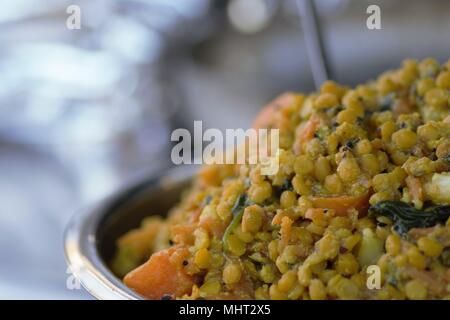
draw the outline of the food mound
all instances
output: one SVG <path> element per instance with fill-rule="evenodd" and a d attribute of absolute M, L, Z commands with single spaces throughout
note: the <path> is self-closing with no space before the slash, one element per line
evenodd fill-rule
<path fill-rule="evenodd" d="M 422 61 L 406 60 L 399 69 L 383 73 L 378 79 L 352 89 L 329 81 L 324 83 L 319 92 L 308 95 L 285 93 L 264 108 L 255 121 L 254 128 L 279 129 L 279 171 L 274 175 L 262 176 L 260 164 L 204 166 L 179 204 L 164 218 L 153 216 L 144 220 L 140 228 L 130 231 L 118 240 L 118 249 L 111 266 L 127 286 L 148 299 L 434 299 L 450 299 L 450 61 L 442 65 L 431 58 Z"/>

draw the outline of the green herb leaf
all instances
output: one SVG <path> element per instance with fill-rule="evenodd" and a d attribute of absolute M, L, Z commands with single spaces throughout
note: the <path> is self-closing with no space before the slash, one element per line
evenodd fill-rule
<path fill-rule="evenodd" d="M 247 198 L 246 194 L 241 194 L 237 199 L 234 204 L 231 210 L 234 217 L 236 217 L 240 212 L 242 210 L 245 208 L 245 204 L 247 200 Z"/>
<path fill-rule="evenodd" d="M 330 129 L 326 126 L 321 126 L 315 131 L 314 136 L 314 137 L 319 139 L 320 141 L 324 141 L 324 140 L 330 133 Z"/>
<path fill-rule="evenodd" d="M 285 181 L 284 181 L 282 186 L 281 187 L 281 192 L 288 191 L 294 191 L 294 189 L 292 183 L 290 179 L 285 179 Z"/>
<path fill-rule="evenodd" d="M 384 216 L 390 218 L 393 222 L 394 230 L 401 235 L 405 236 L 410 229 L 415 228 L 428 228 L 440 223 L 444 223 L 450 216 L 450 205 L 437 206 L 433 206 L 420 210 L 409 204 L 399 201 L 382 201 L 369 208 L 369 217 Z"/>
<path fill-rule="evenodd" d="M 238 226 L 241 221 L 244 211 L 245 208 L 250 205 L 254 203 L 248 199 L 246 194 L 241 194 L 236 200 L 232 208 L 233 219 L 232 220 L 226 229 L 222 238 L 222 241 L 225 249 L 228 250 L 228 239 L 233 230 Z"/>
<path fill-rule="evenodd" d="M 350 150 L 350 149 L 354 148 L 359 141 L 360 139 L 356 137 L 357 138 L 352 138 L 346 141 L 344 145 L 345 147 L 346 148 Z"/>

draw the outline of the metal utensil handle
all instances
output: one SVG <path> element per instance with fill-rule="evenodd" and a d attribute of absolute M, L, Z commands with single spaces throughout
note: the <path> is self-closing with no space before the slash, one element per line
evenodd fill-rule
<path fill-rule="evenodd" d="M 306 43 L 307 53 L 316 88 L 319 89 L 322 83 L 330 78 L 330 69 L 324 48 L 322 36 L 318 19 L 317 11 L 313 0 L 297 0 L 297 4 L 302 28 L 304 32 L 304 36 Z"/>

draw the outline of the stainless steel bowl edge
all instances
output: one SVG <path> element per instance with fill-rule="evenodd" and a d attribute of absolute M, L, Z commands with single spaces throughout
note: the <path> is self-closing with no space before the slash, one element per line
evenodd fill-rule
<path fill-rule="evenodd" d="M 143 298 L 124 285 L 120 279 L 109 269 L 106 255 L 114 250 L 113 243 L 117 236 L 130 229 L 121 221 L 131 220 L 126 217 L 127 212 L 134 217 L 134 224 L 148 214 L 145 210 L 138 211 L 136 205 L 153 208 L 164 202 L 164 207 L 168 209 L 168 204 L 175 205 L 181 191 L 190 183 L 193 173 L 197 170 L 198 166 L 183 166 L 156 174 L 150 175 L 145 178 L 135 179 L 97 205 L 80 211 L 73 216 L 66 228 L 64 236 L 64 250 L 67 263 L 70 271 L 86 290 L 97 299 L 108 300 L 137 300 Z"/>

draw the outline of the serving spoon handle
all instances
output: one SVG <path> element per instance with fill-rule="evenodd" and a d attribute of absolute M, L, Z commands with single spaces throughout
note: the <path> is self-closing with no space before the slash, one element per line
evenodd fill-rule
<path fill-rule="evenodd" d="M 316 89 L 319 89 L 322 83 L 331 77 L 329 64 L 324 47 L 322 34 L 319 22 L 317 11 L 313 0 L 297 0 L 297 5 L 301 24 L 306 44 L 307 54 Z"/>

